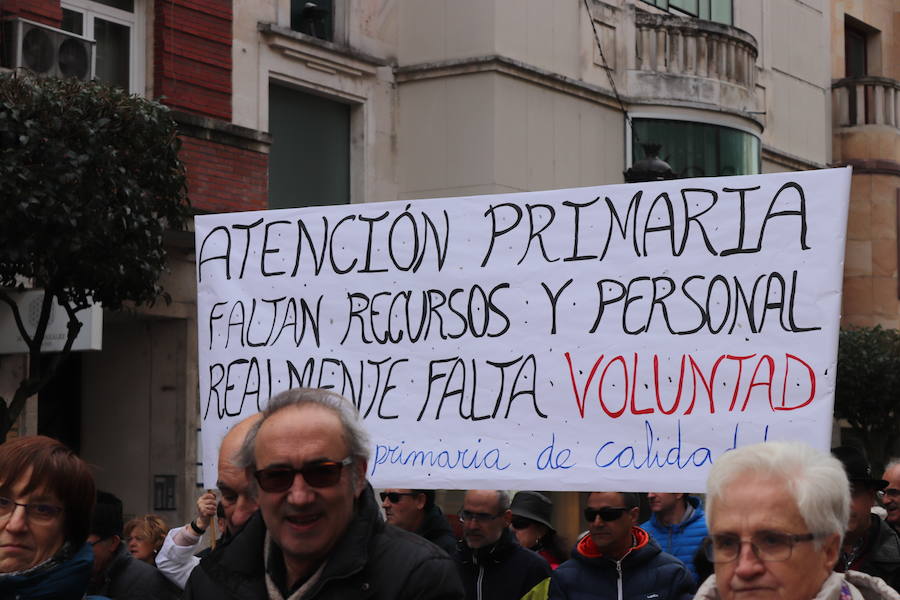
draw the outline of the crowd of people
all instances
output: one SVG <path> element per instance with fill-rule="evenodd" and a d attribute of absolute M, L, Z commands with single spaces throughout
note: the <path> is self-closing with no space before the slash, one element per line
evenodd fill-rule
<path fill-rule="evenodd" d="M 880 478 L 873 474 L 862 451 L 840 446 L 828 454 L 801 443 L 771 442 L 738 448 L 718 458 L 709 473 L 705 498 L 670 492 L 650 492 L 645 496 L 651 517 L 641 523 L 641 494 L 609 490 L 585 493 L 584 532 L 571 546 L 555 531 L 552 500 L 537 491 L 467 490 L 456 516 L 459 539 L 431 489 L 383 489 L 378 495 L 366 478 L 370 443 L 355 407 L 340 396 L 327 390 L 293 389 L 273 397 L 265 410 L 230 429 L 219 450 L 217 489 L 198 497 L 194 519 L 170 529 L 159 515 L 148 514 L 123 523 L 123 503 L 110 492 L 97 490 L 89 466 L 61 443 L 43 436 L 18 437 L 0 445 L 0 599 L 264 599 L 287 600 L 358 599 L 487 600 L 601 599 L 634 600 L 900 600 L 900 461 L 891 461 Z"/>

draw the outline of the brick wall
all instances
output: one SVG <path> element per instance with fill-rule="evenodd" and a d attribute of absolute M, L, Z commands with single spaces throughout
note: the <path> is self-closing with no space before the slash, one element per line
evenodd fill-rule
<path fill-rule="evenodd" d="M 232 62 L 231 56 L 232 36 L 232 4 L 230 0 L 156 0 L 155 5 L 154 38 L 154 93 L 171 107 L 227 121 L 231 120 L 232 86 L 231 82 Z"/>
<path fill-rule="evenodd" d="M 17 16 L 58 28 L 62 19 L 62 10 L 58 0 L 0 0 L 0 12 L 4 16 Z"/>
<path fill-rule="evenodd" d="M 267 208 L 268 202 L 267 180 L 268 176 L 268 154 L 204 139 L 182 136 L 183 145 L 179 156 L 186 165 L 188 182 L 188 193 L 194 209 L 206 212 L 226 212 L 263 209 Z"/>

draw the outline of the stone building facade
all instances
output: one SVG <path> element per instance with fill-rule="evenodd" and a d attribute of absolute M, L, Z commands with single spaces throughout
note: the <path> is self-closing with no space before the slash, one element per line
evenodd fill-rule
<path fill-rule="evenodd" d="M 900 26 L 900 6 L 889 0 L 832 2 L 831 11 L 832 40 L 831 69 L 832 84 L 833 160 L 836 164 L 853 166 L 843 297 L 843 325 L 900 327 L 900 288 L 898 284 L 898 230 L 900 226 L 900 87 L 900 40 L 896 35 Z"/>
<path fill-rule="evenodd" d="M 621 183 L 624 170 L 643 155 L 640 142 L 661 141 L 663 155 L 681 176 L 740 174 L 819 168 L 832 163 L 832 96 L 839 93 L 829 54 L 835 36 L 832 5 L 825 0 L 781 0 L 777 3 L 722 0 L 433 0 L 314 0 L 0 0 L 3 18 L 19 16 L 65 29 L 82 20 L 85 33 L 104 40 L 111 61 L 129 47 L 127 86 L 172 107 L 180 124 L 192 204 L 197 211 L 214 212 L 509 192 Z M 197 451 L 196 316 L 193 243 L 189 235 L 173 235 L 170 246 L 171 272 L 164 281 L 175 302 L 106 315 L 103 352 L 78 355 L 60 384 L 34 404 L 22 427 L 27 431 L 46 431 L 71 440 L 98 469 L 100 485 L 121 495 L 130 514 L 155 510 L 177 522 L 188 518 L 198 486 L 213 487 L 215 482 L 197 482 Z M 560 497 L 560 518 L 577 522 L 578 497 Z M 0 385 L 8 385 L 21 359 L 1 357 Z M 835 136 L 835 160 L 847 161 L 850 144 L 839 145 Z M 158 509 L 159 494 L 169 495 L 174 509 Z M 455 508 L 458 497 L 448 493 L 446 505 Z M 53 425 L 52 415 L 70 415 Z"/>

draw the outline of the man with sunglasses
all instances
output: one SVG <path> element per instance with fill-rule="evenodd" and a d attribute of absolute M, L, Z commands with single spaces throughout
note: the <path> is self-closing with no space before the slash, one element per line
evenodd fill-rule
<path fill-rule="evenodd" d="M 882 501 L 887 512 L 886 523 L 894 529 L 895 533 L 900 534 L 900 458 L 893 458 L 888 463 L 883 474 L 882 478 L 888 482 L 887 488 L 883 490 Z"/>
<path fill-rule="evenodd" d="M 551 570 L 548 563 L 536 553 L 519 545 L 509 528 L 512 517 L 509 494 L 501 490 L 468 490 L 464 498 L 463 507 L 458 514 L 463 528 L 463 542 L 458 547 L 456 557 L 468 600 L 546 600 Z"/>
<path fill-rule="evenodd" d="M 433 543 L 452 556 L 455 551 L 457 541 L 442 511 L 435 503 L 435 490 L 411 489 L 384 489 L 380 495 L 387 523 L 414 533 Z"/>
<path fill-rule="evenodd" d="M 292 389 L 272 397 L 258 422 L 249 430 L 236 461 L 257 482 L 259 511 L 250 518 L 240 533 L 211 552 L 190 575 L 184 597 L 190 599 L 226 599 L 255 600 L 269 599 L 308 600 L 374 598 L 438 600 L 459 600 L 464 596 L 452 560 L 437 547 L 416 535 L 383 523 L 372 489 L 365 478 L 369 455 L 369 441 L 356 408 L 339 394 L 319 389 Z"/>
<path fill-rule="evenodd" d="M 898 595 L 881 580 L 859 572 L 836 573 L 832 570 L 838 559 L 843 534 L 850 515 L 850 485 L 841 463 L 828 454 L 798 442 L 766 442 L 732 450 L 717 458 L 709 472 L 706 501 L 709 536 L 704 545 L 706 556 L 715 564 L 715 573 L 701 585 L 694 600 L 889 600 L 897 600 Z"/>
<path fill-rule="evenodd" d="M 639 500 L 637 494 L 621 492 L 593 492 L 588 497 L 584 515 L 590 530 L 577 544 L 571 559 L 554 571 L 550 587 L 550 600 L 612 599 L 651 598 L 655 600 L 688 600 L 696 587 L 690 574 L 680 560 L 662 551 L 657 543 L 637 524 L 639 517 Z"/>

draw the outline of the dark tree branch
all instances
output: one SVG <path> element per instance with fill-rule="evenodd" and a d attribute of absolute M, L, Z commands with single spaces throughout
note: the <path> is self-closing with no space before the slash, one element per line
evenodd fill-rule
<path fill-rule="evenodd" d="M 28 333 L 21 318 L 21 315 L 17 303 L 7 294 L 5 290 L 0 290 L 0 300 L 7 304 L 11 310 L 18 330 L 26 344 L 30 347 L 32 338 Z"/>

